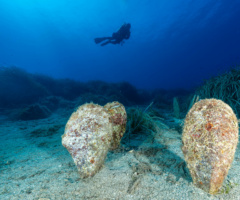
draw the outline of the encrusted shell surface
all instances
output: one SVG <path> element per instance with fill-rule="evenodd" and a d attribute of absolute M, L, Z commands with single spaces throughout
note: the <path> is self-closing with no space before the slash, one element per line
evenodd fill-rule
<path fill-rule="evenodd" d="M 195 103 L 186 116 L 182 138 L 183 145 L 182 150 L 193 180 L 194 184 L 198 187 L 211 194 L 217 193 L 222 185 L 223 181 L 226 176 L 233 160 L 238 141 L 238 122 L 236 117 L 230 106 L 220 100 L 212 99 L 206 99 Z"/>
<path fill-rule="evenodd" d="M 125 132 L 126 129 L 127 115 L 125 108 L 122 104 L 116 101 L 110 103 L 108 103 L 103 107 L 107 110 L 110 115 L 111 121 L 113 125 L 113 136 L 112 141 L 110 146 L 110 150 L 114 150 L 114 149 L 118 148 L 119 145 L 122 137 Z"/>
<path fill-rule="evenodd" d="M 112 138 L 112 123 L 110 123 L 110 116 L 106 110 L 102 106 L 90 103 L 91 104 L 85 104 L 79 107 L 76 112 L 72 114 L 66 125 L 64 134 L 62 137 L 62 142 L 63 146 L 67 148 L 73 159 L 77 167 L 81 177 L 84 178 L 89 176 L 93 176 L 101 167 L 103 164 L 107 154 Z"/>

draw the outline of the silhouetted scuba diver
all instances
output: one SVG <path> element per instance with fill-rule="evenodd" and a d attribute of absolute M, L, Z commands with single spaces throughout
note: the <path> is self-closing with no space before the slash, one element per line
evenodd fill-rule
<path fill-rule="evenodd" d="M 102 46 L 106 46 L 105 45 L 110 43 L 115 44 L 121 44 L 121 45 L 125 42 L 122 40 L 127 39 L 129 39 L 130 35 L 130 31 L 131 25 L 130 23 L 124 23 L 118 31 L 112 34 L 112 37 L 106 37 L 96 38 L 94 39 L 96 44 L 98 44 L 106 40 L 108 40 L 100 45 Z"/>

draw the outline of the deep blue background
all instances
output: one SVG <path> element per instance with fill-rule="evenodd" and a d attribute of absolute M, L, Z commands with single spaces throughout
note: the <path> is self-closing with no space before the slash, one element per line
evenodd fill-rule
<path fill-rule="evenodd" d="M 231 67 L 240 64 L 240 0 L 114 0 L 0 0 L 0 66 L 10 66 L 14 65 L 25 69 L 29 72 L 43 73 L 58 78 L 70 78 L 82 81 L 95 80 L 101 80 L 109 82 L 128 81 L 139 88 L 190 88 L 199 84 L 202 80 L 223 72 Z M 118 45 L 109 45 L 102 47 L 93 42 L 94 37 L 109 36 L 125 22 L 130 22 L 132 26 L 130 39 L 122 46 Z"/>

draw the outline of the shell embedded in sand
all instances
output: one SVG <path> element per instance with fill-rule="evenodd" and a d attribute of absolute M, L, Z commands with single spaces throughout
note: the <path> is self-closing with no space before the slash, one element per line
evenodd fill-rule
<path fill-rule="evenodd" d="M 109 103 L 107 103 L 104 107 L 108 112 L 110 114 L 110 118 L 112 122 L 113 126 L 113 134 L 112 141 L 110 146 L 110 150 L 114 150 L 114 149 L 118 148 L 119 145 L 122 137 L 125 132 L 126 129 L 127 115 L 125 108 L 122 104 L 116 101 Z"/>
<path fill-rule="evenodd" d="M 112 124 L 110 121 L 110 116 L 106 110 L 102 106 L 90 103 L 91 104 L 85 104 L 79 107 L 77 111 L 72 114 L 66 125 L 64 134 L 62 137 L 62 142 L 63 146 L 67 148 L 73 159 L 77 167 L 81 177 L 85 177 L 92 176 L 100 169 L 103 164 L 107 154 L 109 148 L 111 143 L 113 131 Z"/>
<path fill-rule="evenodd" d="M 238 141 L 238 122 L 236 117 L 230 106 L 229 106 L 220 100 L 212 99 L 206 99 L 195 103 L 186 116 L 182 137 L 183 145 L 182 150 L 193 180 L 194 184 L 198 187 L 211 194 L 217 193 L 222 185 L 223 181 L 226 176 L 233 160 Z"/>

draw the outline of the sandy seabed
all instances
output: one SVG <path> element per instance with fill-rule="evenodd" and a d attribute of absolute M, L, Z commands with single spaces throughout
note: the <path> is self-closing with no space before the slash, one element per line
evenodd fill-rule
<path fill-rule="evenodd" d="M 93 177 L 81 180 L 71 157 L 67 151 L 61 144 L 61 135 L 63 134 L 65 125 L 70 115 L 63 112 L 57 112 L 47 119 L 27 121 L 20 121 L 14 122 L 1 119 L 0 124 L 0 200 L 55 200 L 88 199 L 111 200 L 115 199 L 124 200 L 136 200 L 140 199 L 145 200 L 198 200 L 215 199 L 240 200 L 240 144 L 238 146 L 232 166 L 224 183 L 222 190 L 222 194 L 214 195 L 210 195 L 193 185 L 192 180 L 186 167 L 181 149 L 181 134 L 175 128 L 164 128 L 159 134 L 145 140 L 136 138 L 131 140 L 132 147 L 136 148 L 121 147 L 115 151 L 109 152 L 104 165 L 100 171 Z"/>

